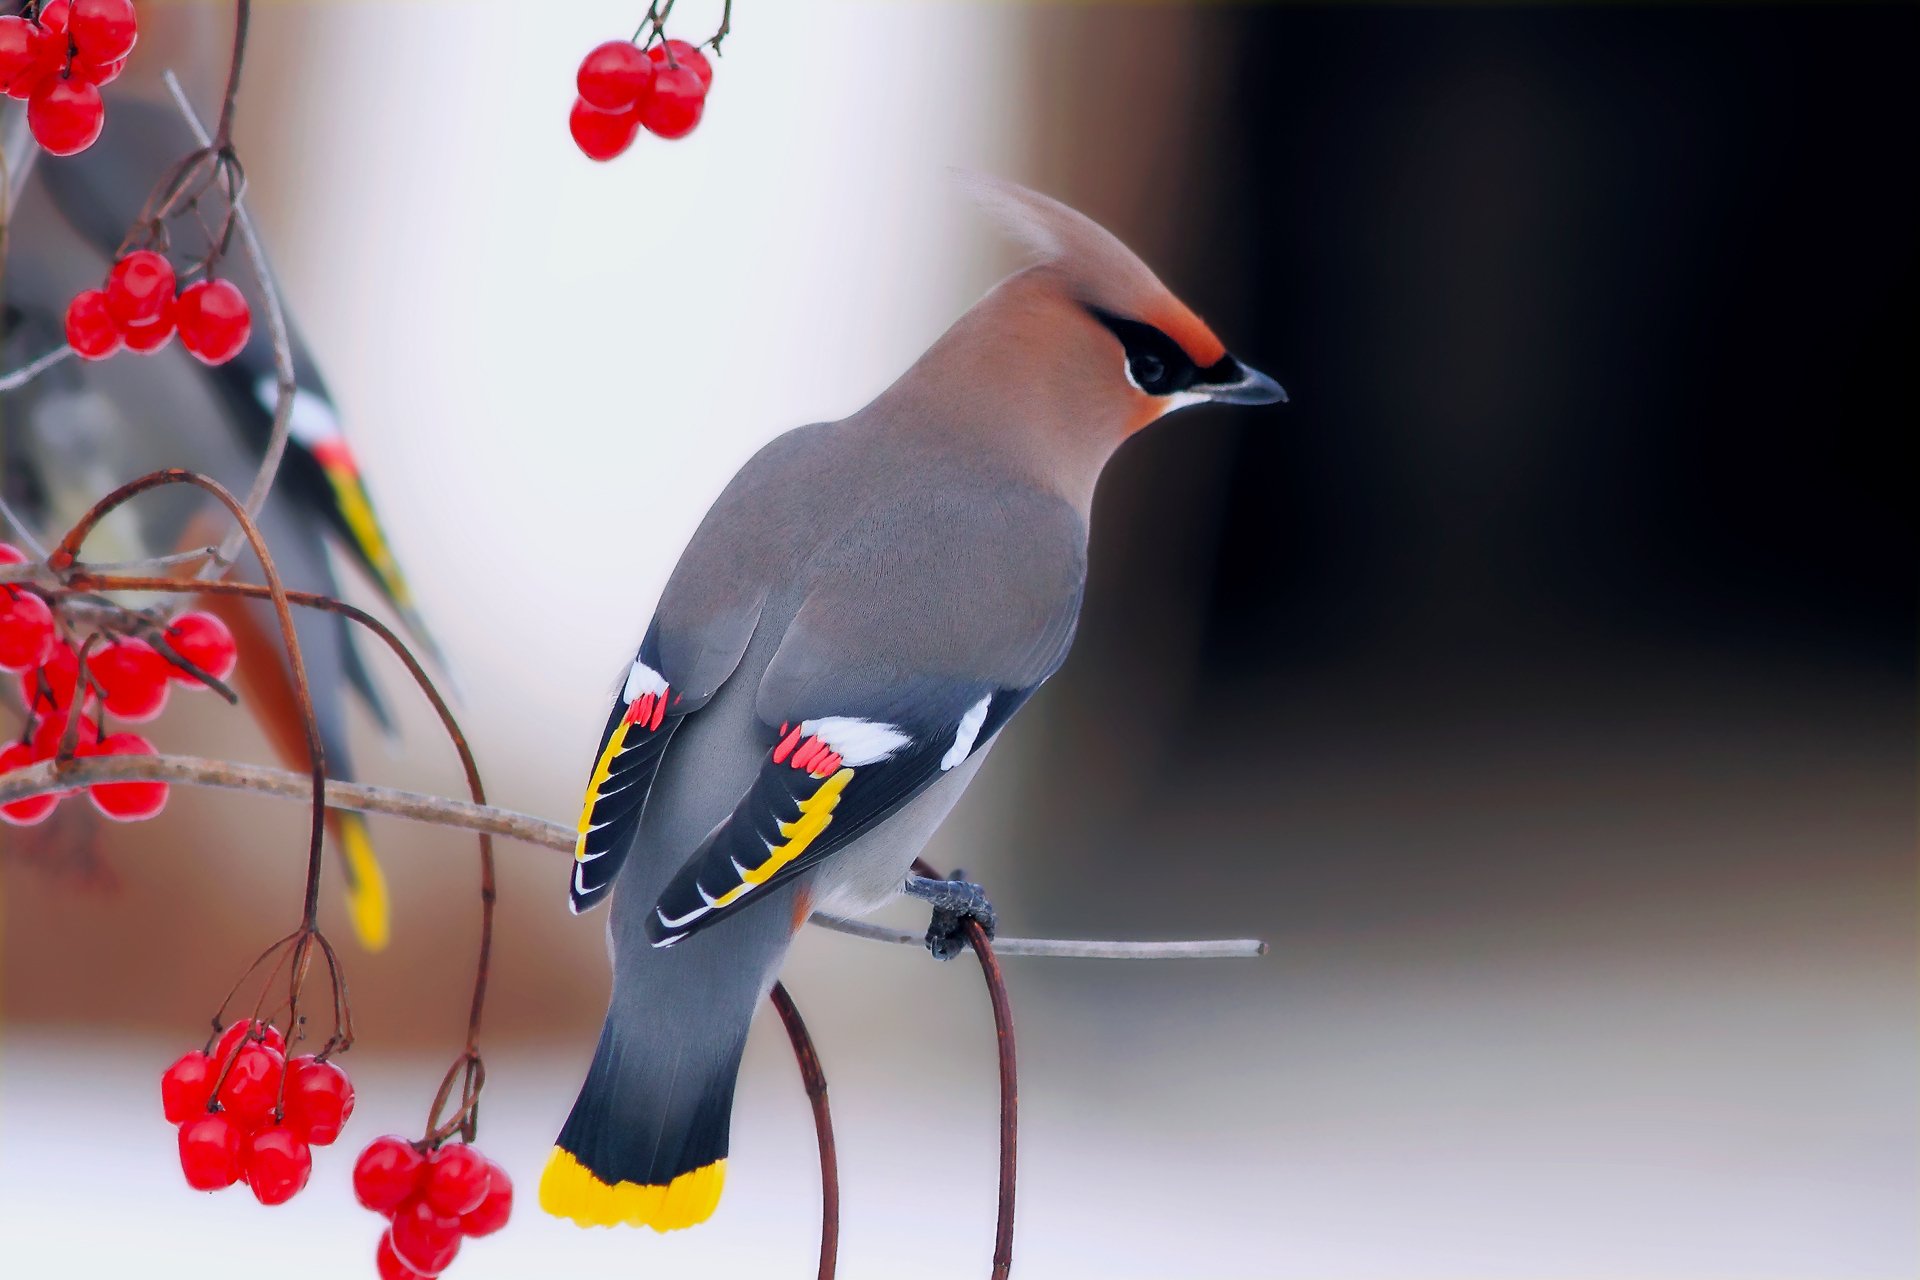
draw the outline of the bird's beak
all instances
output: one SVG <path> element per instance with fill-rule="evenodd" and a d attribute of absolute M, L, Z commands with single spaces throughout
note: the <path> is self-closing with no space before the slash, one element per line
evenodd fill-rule
<path fill-rule="evenodd" d="M 1234 364 L 1240 376 L 1230 381 L 1206 384 L 1200 392 L 1211 400 L 1224 403 L 1257 405 L 1288 402 L 1288 397 L 1283 387 L 1273 379 L 1235 360 Z"/>

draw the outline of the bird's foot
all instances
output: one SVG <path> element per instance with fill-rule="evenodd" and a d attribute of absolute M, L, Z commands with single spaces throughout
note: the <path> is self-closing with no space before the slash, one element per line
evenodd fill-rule
<path fill-rule="evenodd" d="M 981 886 L 960 878 L 963 873 L 956 871 L 953 879 L 940 879 L 909 875 L 905 883 L 905 893 L 930 903 L 932 913 L 925 940 L 928 951 L 937 959 L 950 960 L 967 950 L 965 923 L 970 920 L 977 922 L 990 940 L 995 935 L 996 915 Z"/>

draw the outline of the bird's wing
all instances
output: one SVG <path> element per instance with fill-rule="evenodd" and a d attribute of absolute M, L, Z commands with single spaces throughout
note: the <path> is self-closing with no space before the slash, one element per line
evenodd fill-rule
<path fill-rule="evenodd" d="M 678 724 L 705 705 L 738 664 L 756 623 L 760 606 L 756 598 L 750 606 L 708 621 L 700 629 L 706 642 L 689 647 L 663 644 L 663 621 L 655 618 L 622 682 L 601 737 L 578 821 L 574 868 L 569 888 L 569 906 L 576 914 L 589 910 L 607 896 L 634 840 L 655 777 Z"/>
<path fill-rule="evenodd" d="M 984 501 L 951 507 L 921 499 L 913 511 L 881 512 L 845 547 L 815 563 L 821 576 L 789 626 L 761 680 L 755 708 L 771 739 L 768 753 L 747 793 L 669 882 L 646 925 L 654 946 L 670 945 L 834 855 L 981 748 L 1063 660 L 1071 642 L 1084 578 L 1084 529 L 1064 504 Z"/>

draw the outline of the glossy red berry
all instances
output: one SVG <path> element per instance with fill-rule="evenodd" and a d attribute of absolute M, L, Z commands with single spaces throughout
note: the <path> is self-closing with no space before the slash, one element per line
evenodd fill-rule
<path fill-rule="evenodd" d="M 28 126 L 34 138 L 50 155 L 63 157 L 74 155 L 92 145 L 102 132 L 105 115 L 104 102 L 97 87 L 85 81 L 55 74 L 40 82 L 34 89 L 28 101 Z"/>
<path fill-rule="evenodd" d="M 65 317 L 65 334 L 67 342 L 81 358 L 91 360 L 103 359 L 117 352 L 122 347 L 122 335 L 107 308 L 106 294 L 101 290 L 91 289 L 80 292 L 70 303 Z"/>
<path fill-rule="evenodd" d="M 310 1146 L 284 1125 L 274 1125 L 252 1132 L 244 1139 L 242 1154 L 243 1173 L 257 1200 L 264 1205 L 283 1204 L 305 1187 L 313 1169 Z"/>
<path fill-rule="evenodd" d="M 492 1234 L 505 1226 L 511 1214 L 513 1199 L 513 1186 L 507 1171 L 496 1162 L 489 1161 L 489 1184 L 487 1193 L 478 1206 L 461 1216 L 461 1230 L 467 1237 L 478 1237 Z"/>
<path fill-rule="evenodd" d="M 154 353 L 165 347 L 176 332 L 173 303 L 169 300 L 163 308 L 160 319 L 150 324 L 123 327 L 123 337 L 127 350 L 142 355 Z"/>
<path fill-rule="evenodd" d="M 314 1146 L 325 1146 L 335 1141 L 352 1112 L 355 1101 L 355 1092 L 345 1073 L 333 1063 L 319 1060 L 312 1055 L 302 1055 L 289 1062 L 286 1092 L 286 1124 L 295 1134 Z"/>
<path fill-rule="evenodd" d="M 0 543 L 0 567 L 26 564 L 30 562 L 30 557 L 18 547 L 7 543 Z"/>
<path fill-rule="evenodd" d="M 64 641 L 56 640 L 51 653 L 38 669 L 25 671 L 20 678 L 22 702 L 32 713 L 62 710 L 71 707 L 78 681 L 78 662 L 76 652 Z"/>
<path fill-rule="evenodd" d="M 663 67 L 669 64 L 668 50 L 671 50 L 673 64 L 687 66 L 698 77 L 703 95 L 711 86 L 714 71 L 708 59 L 697 47 L 677 39 L 671 39 L 648 50 L 648 57 L 656 66 Z"/>
<path fill-rule="evenodd" d="M 67 27 L 68 34 L 77 55 L 97 64 L 125 58 L 137 40 L 137 20 L 132 0 L 72 0 Z"/>
<path fill-rule="evenodd" d="M 95 62 L 87 58 L 76 56 L 70 65 L 69 74 L 76 79 L 101 87 L 111 83 L 119 77 L 125 69 L 127 61 L 125 57 L 105 62 Z"/>
<path fill-rule="evenodd" d="M 233 358 L 245 347 L 251 332 L 251 309 L 241 291 L 228 279 L 198 281 L 181 293 L 174 307 L 175 321 L 182 345 L 199 360 L 208 365 L 219 365 Z"/>
<path fill-rule="evenodd" d="M 597 110 L 582 100 L 576 99 L 570 114 L 569 127 L 577 146 L 588 158 L 598 161 L 611 160 L 625 151 L 636 137 L 641 125 L 637 112 L 608 113 Z"/>
<path fill-rule="evenodd" d="M 0 91 L 18 99 L 27 99 L 44 73 L 39 60 L 42 36 L 38 28 L 26 18 L 15 15 L 0 16 Z"/>
<path fill-rule="evenodd" d="M 164 709 L 168 698 L 170 665 L 150 644 L 137 638 L 124 638 L 95 648 L 88 656 L 89 671 L 102 692 L 103 704 L 109 713 L 132 722 L 151 720 Z"/>
<path fill-rule="evenodd" d="M 0 820 L 15 826 L 37 825 L 49 816 L 58 804 L 60 797 L 57 793 L 47 793 L 23 798 L 0 806 Z M 38 762 L 29 745 L 16 742 L 0 750 L 0 776 Z"/>
<path fill-rule="evenodd" d="M 195 611 L 176 616 L 166 627 L 166 642 L 176 655 L 217 680 L 224 680 L 231 676 L 237 665 L 238 657 L 236 642 L 226 624 L 213 614 Z M 206 687 L 197 676 L 177 666 L 170 669 L 170 678 L 188 688 L 197 689 Z"/>
<path fill-rule="evenodd" d="M 260 1036 L 253 1036 L 254 1020 L 242 1018 L 225 1028 L 215 1045 L 212 1055 L 216 1063 L 223 1062 L 241 1042 L 243 1038 L 251 1038 L 283 1055 L 286 1047 L 284 1037 L 278 1028 L 269 1023 L 263 1025 Z"/>
<path fill-rule="evenodd" d="M 431 1156 L 422 1195 L 434 1211 L 444 1216 L 456 1218 L 478 1207 L 487 1194 L 490 1169 L 488 1160 L 469 1145 L 458 1143 L 443 1146 Z"/>
<path fill-rule="evenodd" d="M 213 1060 L 205 1053 L 195 1049 L 182 1056 L 163 1073 L 161 1084 L 163 1112 L 169 1123 L 182 1124 L 205 1112 L 206 1106 L 211 1097 L 216 1070 Z"/>
<path fill-rule="evenodd" d="M 422 1273 L 415 1270 L 397 1255 L 392 1242 L 392 1231 L 388 1230 L 382 1234 L 375 1256 L 377 1274 L 380 1280 L 423 1280 Z"/>
<path fill-rule="evenodd" d="M 436 1275 L 446 1269 L 458 1254 L 461 1239 L 459 1219 L 438 1213 L 424 1198 L 413 1198 L 401 1205 L 394 1215 L 391 1235 L 395 1251 L 399 1259 L 423 1275 Z"/>
<path fill-rule="evenodd" d="M 52 712 L 43 716 L 32 732 L 30 742 L 36 760 L 54 759 L 58 754 L 67 734 L 70 712 Z M 93 718 L 81 715 L 75 731 L 75 756 L 90 755 L 100 740 L 99 726 Z"/>
<path fill-rule="evenodd" d="M 180 1161 L 188 1184 L 196 1190 L 214 1191 L 230 1186 L 241 1177 L 242 1132 L 230 1116 L 214 1112 L 193 1118 L 181 1125 L 178 1136 Z"/>
<path fill-rule="evenodd" d="M 50 0 L 39 8 L 38 20 L 43 28 L 51 33 L 68 34 L 71 9 L 70 0 Z M 64 53 L 64 41 L 62 47 Z"/>
<path fill-rule="evenodd" d="M 363 1206 L 381 1215 L 392 1216 L 399 1207 L 413 1197 L 421 1182 L 427 1166 L 426 1158 L 404 1138 L 388 1135 L 376 1139 L 367 1146 L 356 1161 L 353 1172 L 353 1184 L 356 1197 Z"/>
<path fill-rule="evenodd" d="M 56 640 L 52 610 L 39 595 L 16 586 L 0 586 L 0 671 L 23 672 L 40 667 L 51 656 Z"/>
<path fill-rule="evenodd" d="M 677 67 L 661 66 L 655 76 L 653 91 L 637 110 L 640 122 L 647 130 L 664 139 L 676 139 L 686 136 L 699 122 L 703 114 L 706 91 L 694 69 L 684 64 Z"/>
<path fill-rule="evenodd" d="M 116 261 L 110 271 L 106 290 L 110 314 L 123 328 L 154 324 L 162 320 L 175 294 L 175 272 L 163 254 L 144 249 L 130 252 Z"/>
<path fill-rule="evenodd" d="M 279 1052 L 262 1044 L 250 1042 L 241 1046 L 216 1094 L 218 1102 L 241 1125 L 249 1128 L 264 1124 L 277 1106 L 285 1060 Z"/>
<path fill-rule="evenodd" d="M 95 784 L 89 788 L 90 798 L 96 809 L 109 818 L 125 822 L 143 821 L 155 817 L 164 809 L 169 793 L 169 785 L 155 780 Z M 126 755 L 153 755 L 156 751 L 146 739 L 132 733 L 116 733 L 103 738 L 90 754 L 97 756 Z"/>
<path fill-rule="evenodd" d="M 656 65 L 643 51 L 629 42 L 615 40 L 601 44 L 587 54 L 577 71 L 577 88 L 580 100 L 596 110 L 615 113 L 629 110 L 649 91 Z"/>

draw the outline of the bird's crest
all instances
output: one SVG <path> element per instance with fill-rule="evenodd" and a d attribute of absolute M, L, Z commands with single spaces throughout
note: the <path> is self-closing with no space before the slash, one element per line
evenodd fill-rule
<path fill-rule="evenodd" d="M 1225 346 L 1190 308 L 1178 299 L 1123 242 L 1091 219 L 1056 200 L 999 177 L 963 171 L 955 176 L 962 186 L 1010 237 L 1033 254 L 1035 267 L 1053 272 L 1078 302 L 1158 328 L 1178 343 L 1198 366 L 1209 366 L 1226 354 Z"/>

